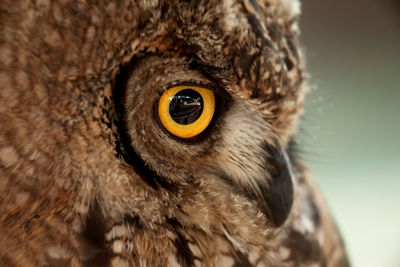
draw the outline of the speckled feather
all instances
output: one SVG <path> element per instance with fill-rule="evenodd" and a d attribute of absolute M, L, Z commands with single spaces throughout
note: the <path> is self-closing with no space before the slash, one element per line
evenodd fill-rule
<path fill-rule="evenodd" d="M 297 158 L 293 148 L 298 119 L 302 112 L 305 93 L 304 69 L 297 39 L 299 34 L 297 22 L 300 10 L 298 0 L 152 1 L 139 0 L 103 1 L 0 0 L 0 210 L 0 266 L 305 266 L 348 266 L 343 244 L 319 192 L 310 179 L 310 175 Z M 154 106 L 161 93 L 169 86 L 188 82 L 213 87 L 220 100 L 214 125 L 202 139 L 192 143 L 186 143 L 169 136 L 154 117 Z"/>

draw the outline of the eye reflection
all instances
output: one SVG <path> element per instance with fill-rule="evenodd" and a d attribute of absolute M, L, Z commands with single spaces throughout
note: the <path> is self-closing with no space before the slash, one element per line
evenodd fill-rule
<path fill-rule="evenodd" d="M 173 96 L 168 99 L 170 99 L 169 112 L 173 120 L 179 124 L 183 125 L 187 125 L 192 123 L 196 121 L 201 115 L 203 111 L 204 106 L 202 97 L 199 93 L 192 89 L 184 89 Z"/>

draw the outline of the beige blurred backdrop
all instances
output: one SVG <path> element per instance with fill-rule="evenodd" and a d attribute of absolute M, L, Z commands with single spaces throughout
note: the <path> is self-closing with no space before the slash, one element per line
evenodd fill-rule
<path fill-rule="evenodd" d="M 302 5 L 303 12 L 301 22 L 302 40 L 310 76 L 309 83 L 311 90 L 306 107 L 306 113 L 303 119 L 300 140 L 303 158 L 313 172 L 316 179 L 324 194 L 344 237 L 353 266 L 358 267 L 400 267 L 400 0 L 337 0 L 333 1 L 303 0 Z"/>

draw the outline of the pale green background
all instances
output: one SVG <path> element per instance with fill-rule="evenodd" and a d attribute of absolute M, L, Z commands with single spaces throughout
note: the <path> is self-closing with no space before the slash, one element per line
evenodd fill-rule
<path fill-rule="evenodd" d="M 333 1 L 303 0 L 303 13 L 300 27 L 302 31 L 302 41 L 306 56 L 310 79 L 311 94 L 309 95 L 299 141 L 301 145 L 303 158 L 307 163 L 324 194 L 344 237 L 353 266 L 358 267 L 400 267 L 400 0 L 339 0 Z"/>

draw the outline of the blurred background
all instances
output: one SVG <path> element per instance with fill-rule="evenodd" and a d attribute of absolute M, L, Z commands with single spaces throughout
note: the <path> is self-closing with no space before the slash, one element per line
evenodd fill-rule
<path fill-rule="evenodd" d="M 314 176 L 322 190 L 343 235 L 352 264 L 356 267 L 400 267 L 400 0 L 337 0 L 333 1 L 303 0 L 302 5 L 303 12 L 301 22 L 302 40 L 310 76 L 309 83 L 311 90 L 306 107 L 306 113 L 303 119 L 300 140 L 303 152 L 303 158 L 313 172 Z"/>

